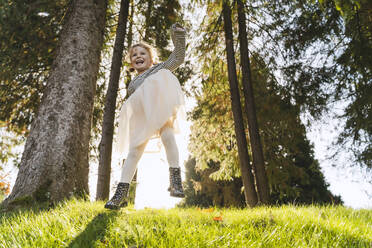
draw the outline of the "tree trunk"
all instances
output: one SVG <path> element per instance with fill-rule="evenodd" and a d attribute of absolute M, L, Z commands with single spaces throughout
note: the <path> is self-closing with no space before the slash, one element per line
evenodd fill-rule
<path fill-rule="evenodd" d="M 96 200 L 104 200 L 108 199 L 110 190 L 110 178 L 111 166 L 112 146 L 114 125 L 116 104 L 117 94 L 119 83 L 120 71 L 122 63 L 124 44 L 128 16 L 129 0 L 121 0 L 118 23 L 117 29 L 111 66 L 110 77 L 108 88 L 105 101 L 104 113 L 103 117 L 102 136 L 99 146 L 99 152 L 100 150 L 99 159 L 98 176 L 97 187 Z"/>
<path fill-rule="evenodd" d="M 130 0 L 130 13 L 128 19 L 129 22 L 127 34 L 127 43 L 128 49 L 132 46 L 133 38 L 133 33 L 134 15 L 134 0 Z M 132 76 L 130 71 L 128 70 L 126 70 L 125 81 L 124 79 L 125 87 L 128 88 L 130 81 L 131 83 Z M 124 100 L 124 101 L 129 97 L 127 93 L 124 99 Z"/>
<path fill-rule="evenodd" d="M 134 17 L 133 19 L 134 13 L 134 2 L 135 1 L 131 0 L 130 4 L 130 20 L 128 30 L 127 41 L 128 47 L 129 49 L 132 45 L 133 39 L 133 31 Z M 129 193 L 129 203 L 134 204 L 135 199 L 136 195 L 137 177 L 137 170 L 136 170 L 131 183 Z M 126 86 L 128 86 L 131 81 L 132 77 L 131 73 L 128 71 L 127 70 L 126 81 Z M 129 97 L 128 94 L 125 97 L 126 100 Z M 125 158 L 122 164 L 124 165 Z"/>
<path fill-rule="evenodd" d="M 87 1 L 83 0 L 76 0 L 71 2 L 71 6 L 61 33 L 59 46 L 47 82 L 45 91 L 36 117 L 31 125 L 30 133 L 27 139 L 15 185 L 9 197 L 4 201 L 3 206 L 7 207 L 38 202 L 55 202 L 73 196 L 78 196 L 88 192 L 89 145 L 93 105 L 103 39 L 107 4 L 106 0 Z"/>
<path fill-rule="evenodd" d="M 151 43 L 150 40 L 150 31 L 151 33 L 150 27 L 151 21 L 150 21 L 152 9 L 153 9 L 154 1 L 150 0 L 147 0 L 147 9 L 145 15 L 145 25 L 146 27 L 144 39 L 145 42 Z"/>
<path fill-rule="evenodd" d="M 134 15 L 134 1 L 132 0 L 130 0 L 130 16 L 128 17 L 129 21 L 128 29 L 127 42 L 128 47 L 129 49 L 132 45 L 133 39 L 133 33 Z M 129 82 L 128 83 L 129 85 Z"/>
<path fill-rule="evenodd" d="M 240 101 L 240 97 L 236 72 L 236 67 L 234 55 L 233 40 L 232 30 L 231 15 L 231 10 L 226 1 L 224 1 L 223 8 L 224 26 L 228 69 L 228 73 L 230 88 L 232 108 L 234 121 L 235 131 L 237 139 L 238 150 L 241 172 L 246 202 L 248 206 L 253 207 L 257 204 L 257 196 L 254 184 L 253 177 L 250 165 L 247 143 L 245 134 L 241 108 Z"/>
<path fill-rule="evenodd" d="M 253 169 L 254 167 L 256 181 L 259 199 L 261 203 L 265 204 L 269 204 L 270 198 L 268 183 L 267 178 L 261 141 L 260 138 L 259 131 L 256 114 L 254 98 L 253 94 L 252 79 L 249 56 L 246 26 L 245 10 L 244 5 L 241 0 L 237 0 L 238 8 L 239 37 L 240 45 L 240 49 L 241 63 L 242 75 L 243 89 L 245 101 L 245 111 L 247 116 L 248 122 L 248 126 L 250 142 L 252 150 L 253 162 Z"/>

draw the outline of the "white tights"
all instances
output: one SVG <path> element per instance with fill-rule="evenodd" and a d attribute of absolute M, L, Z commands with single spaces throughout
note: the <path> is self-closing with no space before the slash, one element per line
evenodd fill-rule
<path fill-rule="evenodd" d="M 179 153 L 174 135 L 173 129 L 168 126 L 164 126 L 160 132 L 160 136 L 165 149 L 168 163 L 170 167 L 179 167 Z M 142 155 L 148 142 L 148 140 L 143 143 L 143 144 L 139 146 L 129 150 L 128 156 L 124 163 L 122 171 L 121 176 L 120 182 L 128 183 L 132 183 L 131 182 L 136 170 L 138 162 Z"/>

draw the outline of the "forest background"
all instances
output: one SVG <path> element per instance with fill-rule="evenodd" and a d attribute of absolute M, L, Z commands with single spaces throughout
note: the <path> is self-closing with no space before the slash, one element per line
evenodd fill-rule
<path fill-rule="evenodd" d="M 335 181 L 345 182 L 345 177 L 356 182 L 366 198 L 361 207 L 370 207 L 372 177 L 370 169 L 372 164 L 371 77 L 371 4 L 366 1 L 351 1 L 334 1 L 284 1 L 278 2 L 258 1 L 246 1 L 245 6 L 248 28 L 248 36 L 257 115 L 265 158 L 271 198 L 277 203 L 335 203 L 339 202 L 337 189 L 332 187 L 332 194 L 323 173 L 339 172 Z M 187 171 L 186 204 L 234 206 L 244 206 L 244 197 L 241 191 L 241 185 L 237 146 L 235 139 L 227 75 L 222 14 L 222 1 L 195 1 L 185 2 L 132 0 L 129 6 L 129 16 L 124 49 L 139 40 L 145 40 L 158 48 L 161 60 L 170 54 L 169 34 L 165 31 L 176 21 L 181 22 L 188 30 L 188 45 L 186 62 L 176 73 L 188 96 L 195 99 L 195 107 L 188 115 L 192 122 L 189 149 L 191 157 L 186 164 Z M 65 16 L 73 2 L 67 1 L 43 2 L 1 1 L 1 48 L 0 55 L 2 68 L 0 79 L 1 163 L 2 170 L 10 164 L 17 166 L 21 163 L 22 148 L 30 130 L 30 125 L 40 104 L 55 54 Z M 106 24 L 104 28 L 105 37 L 94 102 L 92 137 L 89 148 L 91 164 L 98 160 L 98 143 L 100 138 L 105 96 L 109 74 L 109 66 L 118 15 L 118 2 L 110 1 L 108 5 Z M 319 143 L 319 137 L 315 144 L 316 156 L 311 142 L 318 127 L 322 135 L 326 135 L 327 151 Z M 124 90 L 131 77 L 126 70 L 128 65 L 123 63 L 120 88 Z M 237 41 L 237 17 L 235 2 L 231 2 L 234 34 Z M 0 184 L 4 193 L 9 193 L 9 177 L 6 170 Z M 125 91 L 119 91 L 118 106 L 125 100 Z M 235 48 L 237 64 L 239 65 L 239 51 L 237 42 Z M 323 130 L 335 128 L 333 137 Z M 239 79 L 242 73 L 237 65 Z"/>

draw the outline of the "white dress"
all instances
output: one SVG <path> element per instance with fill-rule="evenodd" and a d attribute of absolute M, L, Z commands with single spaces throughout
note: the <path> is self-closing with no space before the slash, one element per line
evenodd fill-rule
<path fill-rule="evenodd" d="M 118 133 L 115 149 L 121 156 L 127 157 L 129 150 L 142 144 L 151 138 L 159 138 L 159 130 L 166 125 L 174 128 L 175 135 L 181 133 L 179 122 L 186 120 L 185 103 L 184 95 L 178 79 L 174 76 L 172 72 L 167 69 L 162 69 L 148 77 L 144 81 L 126 101 L 122 106 L 120 111 Z"/>

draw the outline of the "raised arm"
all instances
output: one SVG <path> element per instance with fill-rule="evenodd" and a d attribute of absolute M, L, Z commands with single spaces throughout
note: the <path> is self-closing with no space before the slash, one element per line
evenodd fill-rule
<path fill-rule="evenodd" d="M 167 60 L 164 62 L 162 67 L 171 71 L 173 71 L 179 67 L 184 61 L 185 55 L 185 29 L 181 26 L 178 24 L 173 24 L 171 28 L 171 35 L 174 46 L 174 50 L 173 51 Z"/>

